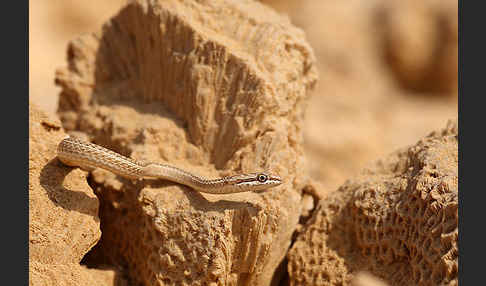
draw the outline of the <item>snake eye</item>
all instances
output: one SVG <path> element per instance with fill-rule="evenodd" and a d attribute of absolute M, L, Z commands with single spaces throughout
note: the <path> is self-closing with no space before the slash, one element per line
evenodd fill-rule
<path fill-rule="evenodd" d="M 268 176 L 264 174 L 259 174 L 257 177 L 258 181 L 262 183 L 264 183 L 268 178 Z"/>

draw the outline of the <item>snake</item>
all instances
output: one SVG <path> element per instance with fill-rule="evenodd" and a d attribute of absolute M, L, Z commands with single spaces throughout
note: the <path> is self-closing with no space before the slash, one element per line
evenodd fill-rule
<path fill-rule="evenodd" d="M 109 171 L 117 175 L 130 179 L 144 179 L 146 178 L 166 180 L 187 186 L 199 192 L 214 194 L 228 194 L 255 191 L 261 191 L 278 186 L 283 182 L 280 176 L 264 171 L 260 172 L 244 173 L 212 179 L 209 179 L 204 177 L 171 165 L 153 162 L 148 162 L 138 161 L 115 152 L 99 145 L 70 136 L 63 139 L 58 145 L 57 152 L 57 156 L 62 163 L 71 167 L 79 167 L 86 170 L 92 170 L 97 168 L 101 168 Z"/>

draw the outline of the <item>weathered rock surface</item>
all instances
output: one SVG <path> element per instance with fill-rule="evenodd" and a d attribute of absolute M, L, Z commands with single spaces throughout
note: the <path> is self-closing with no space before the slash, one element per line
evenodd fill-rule
<path fill-rule="evenodd" d="M 29 274 L 29 285 L 34 286 L 48 285 L 71 286 L 91 286 L 95 285 L 118 286 L 126 286 L 130 285 L 124 279 L 119 277 L 115 271 L 109 270 L 90 269 L 76 263 L 70 264 L 46 264 L 34 261 L 29 262 L 30 273 Z"/>
<path fill-rule="evenodd" d="M 366 272 L 358 272 L 354 277 L 351 282 L 351 286 L 386 286 L 388 285 L 381 280 L 370 274 Z"/>
<path fill-rule="evenodd" d="M 290 250 L 288 256 L 288 268 L 291 285 L 321 285 L 348 284 L 358 271 L 366 271 L 383 279 L 391 285 L 457 285 L 458 269 L 458 139 L 457 123 L 450 121 L 445 129 L 431 134 L 413 146 L 396 152 L 367 169 L 356 178 L 348 181 L 339 189 L 320 201 L 313 216 Z"/>
<path fill-rule="evenodd" d="M 100 238 L 99 220 L 97 216 L 99 203 L 95 195 L 87 183 L 85 172 L 65 167 L 57 160 L 56 155 L 57 144 L 67 135 L 62 129 L 58 119 L 51 118 L 31 104 L 29 110 L 29 243 L 29 256 L 31 260 L 52 264 L 78 263 L 87 252 Z"/>
<path fill-rule="evenodd" d="M 288 15 L 292 22 L 305 31 L 307 39 L 314 50 L 321 79 L 308 104 L 304 129 L 308 173 L 315 181 L 307 186 L 301 200 L 302 210 L 298 230 L 314 208 L 316 196 L 323 197 L 335 190 L 360 170 L 371 160 L 381 157 L 400 147 L 412 144 L 430 132 L 444 125 L 446 119 L 457 116 L 457 102 L 445 99 L 457 92 L 457 32 L 457 1 L 395 1 L 379 0 L 365 1 L 263 0 Z M 35 29 L 30 35 L 30 99 L 53 112 L 58 99 L 52 72 L 65 59 L 59 52 L 65 49 L 66 41 L 82 32 L 91 31 L 104 19 L 119 9 L 121 1 L 107 1 L 93 5 L 94 1 L 78 1 L 75 9 L 66 9 L 67 5 L 45 0 L 32 1 L 29 19 Z M 97 141 L 134 155 L 139 154 L 141 158 L 159 160 L 151 154 L 157 151 L 162 160 L 190 168 L 201 173 L 219 175 L 224 169 L 209 170 L 205 160 L 198 156 L 180 155 L 199 149 L 173 143 L 172 147 L 143 144 L 126 146 L 122 135 L 113 145 L 110 139 Z M 101 172 L 95 172 L 91 179 L 107 186 L 97 188 L 110 196 L 120 195 L 123 188 L 118 178 L 112 178 Z M 353 271 L 352 285 L 371 284 Z M 196 4 L 195 12 L 188 18 L 199 18 L 198 13 L 206 14 L 205 5 Z M 184 128 L 184 122 L 167 111 L 166 118 L 175 118 L 174 122 L 166 121 L 169 126 L 180 124 Z M 187 132 L 173 132 L 180 142 L 192 140 Z M 124 135 L 123 123 L 106 127 L 115 129 Z M 155 105 L 153 114 L 164 113 L 165 105 L 161 110 Z M 102 116 L 115 117 L 108 109 Z M 82 81 L 77 83 L 76 92 L 83 88 Z M 54 285 L 61 280 L 54 280 L 43 284 Z M 439 90 L 444 97 L 432 97 Z M 164 125 L 154 121 L 153 125 L 159 128 Z M 103 254 L 103 251 L 93 251 L 88 254 Z M 64 268 L 66 273 L 56 272 L 60 276 L 71 272 Z M 128 112 L 119 117 L 128 117 L 132 113 Z M 95 117 L 84 114 L 96 123 Z M 168 139 L 160 144 L 171 144 Z M 107 208 L 102 199 L 101 208 Z M 173 127 L 163 127 L 169 132 Z M 86 86 L 88 94 L 92 87 Z M 68 118 L 76 113 L 64 115 Z M 194 161 L 188 163 L 186 157 Z M 108 207 L 112 203 L 106 200 Z M 73 267 L 81 267 L 75 263 Z"/>
<path fill-rule="evenodd" d="M 266 169 L 279 174 L 286 179 L 284 185 L 263 193 L 242 193 L 228 196 L 200 194 L 183 186 L 163 181 L 145 181 L 131 182 L 103 171 L 93 171 L 92 182 L 101 201 L 100 217 L 103 236 L 88 260 L 94 263 L 108 262 L 125 267 L 133 281 L 147 285 L 268 285 L 276 268 L 285 255 L 302 212 L 307 213 L 312 197 L 303 193 L 307 183 L 302 148 L 302 124 L 308 91 L 313 87 L 317 79 L 313 53 L 306 42 L 302 31 L 292 26 L 287 19 L 259 3 L 251 1 L 140 1 L 130 2 L 96 34 L 84 36 L 71 43 L 68 52 L 68 68 L 58 71 L 56 81 L 62 88 L 58 112 L 66 129 L 81 131 L 89 135 L 92 141 L 137 159 L 170 163 L 209 177 Z"/>
<path fill-rule="evenodd" d="M 82 258 L 96 243 L 101 235 L 99 226 L 98 211 L 99 202 L 92 190 L 87 184 L 86 173 L 78 169 L 74 170 L 64 166 L 56 159 L 56 152 L 57 144 L 66 136 L 58 119 L 49 117 L 35 106 L 29 105 L 29 263 L 29 285 L 113 285 L 114 271 L 89 270 L 79 265 Z"/>

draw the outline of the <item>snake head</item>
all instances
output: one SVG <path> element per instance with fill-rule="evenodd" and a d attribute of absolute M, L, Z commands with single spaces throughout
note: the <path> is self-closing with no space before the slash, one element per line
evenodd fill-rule
<path fill-rule="evenodd" d="M 283 182 L 280 176 L 266 172 L 259 172 L 257 173 L 249 173 L 231 176 L 225 178 L 232 186 L 238 188 L 243 192 L 248 191 L 259 191 L 264 190 L 275 187 L 279 185 Z"/>

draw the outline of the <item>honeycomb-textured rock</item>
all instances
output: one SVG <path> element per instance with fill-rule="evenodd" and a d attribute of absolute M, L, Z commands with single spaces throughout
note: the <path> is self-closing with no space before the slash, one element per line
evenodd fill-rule
<path fill-rule="evenodd" d="M 130 2 L 97 33 L 81 37 L 70 44 L 68 51 L 68 67 L 58 71 L 56 81 L 62 87 L 58 112 L 66 129 L 85 132 L 94 142 L 136 159 L 169 163 L 209 177 L 266 169 L 285 177 L 285 184 L 266 192 L 225 195 L 200 194 L 186 187 L 165 181 L 150 180 L 131 182 L 99 170 L 92 173 L 92 182 L 101 201 L 102 239 L 87 260 L 91 263 L 111 263 L 125 267 L 134 282 L 149 285 L 269 285 L 275 270 L 284 257 L 302 212 L 308 212 L 309 199 L 301 196 L 307 183 L 302 148 L 302 120 L 308 93 L 317 80 L 313 53 L 304 38 L 302 31 L 292 26 L 287 19 L 260 3 L 252 1 L 140 1 Z"/>
<path fill-rule="evenodd" d="M 124 279 L 113 270 L 89 270 L 79 264 L 84 255 L 94 246 L 101 236 L 98 217 L 97 217 L 99 202 L 92 190 L 87 184 L 86 173 L 80 170 L 74 170 L 61 164 L 56 157 L 57 144 L 66 136 L 58 119 L 49 117 L 35 106 L 29 104 L 29 285 L 124 285 Z"/>
<path fill-rule="evenodd" d="M 354 275 L 359 271 L 366 271 L 381 278 L 391 285 L 457 285 L 458 265 L 458 139 L 457 123 L 450 121 L 445 129 L 432 133 L 413 146 L 398 151 L 367 169 L 355 179 L 347 181 L 342 187 L 321 201 L 305 229 L 297 238 L 288 255 L 288 268 L 291 285 L 348 285 Z"/>

